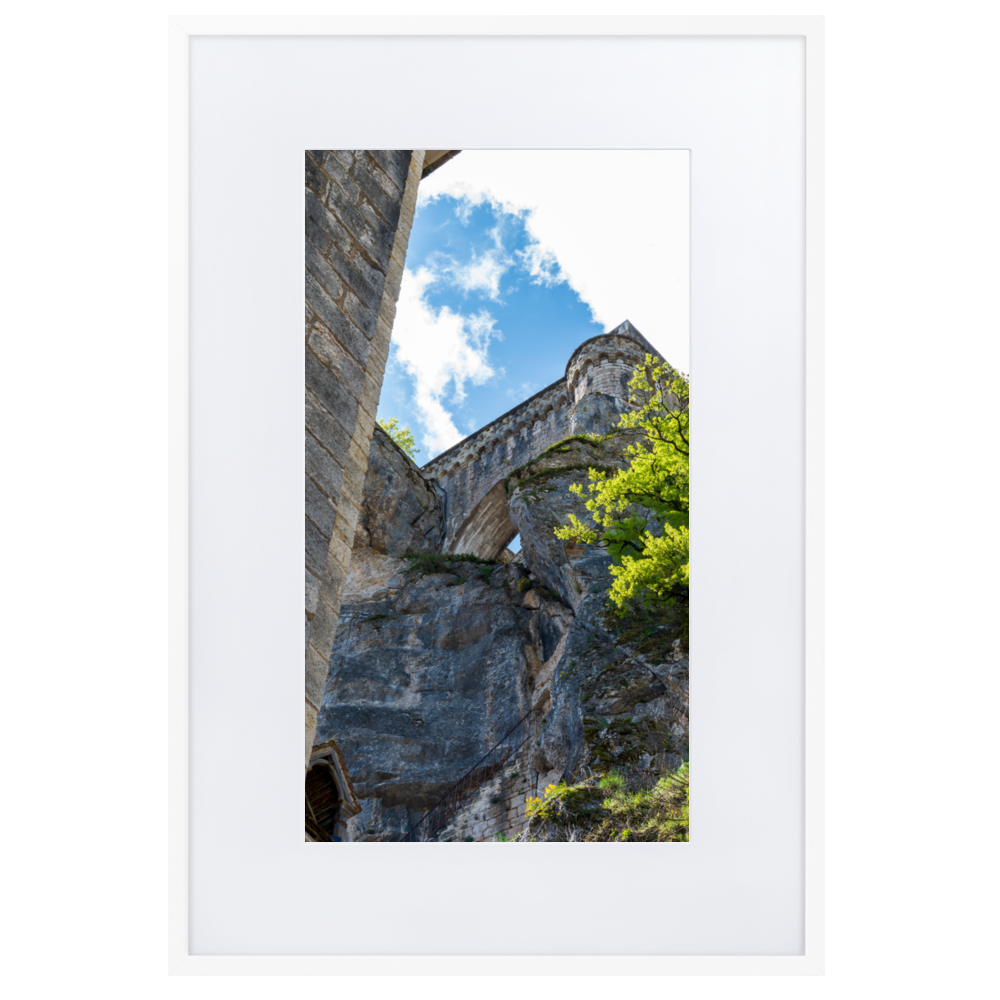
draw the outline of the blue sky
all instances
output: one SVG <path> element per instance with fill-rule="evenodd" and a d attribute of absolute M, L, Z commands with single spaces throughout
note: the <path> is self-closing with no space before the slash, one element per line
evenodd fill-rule
<path fill-rule="evenodd" d="M 413 429 L 421 450 L 417 463 L 422 464 L 447 447 L 455 429 L 462 438 L 560 377 L 575 346 L 604 331 L 587 306 L 565 280 L 559 280 L 556 262 L 537 261 L 537 249 L 525 227 L 525 213 L 507 213 L 490 202 L 471 207 L 466 201 L 445 195 L 419 206 L 407 254 L 408 300 L 397 323 L 428 322 L 428 315 L 412 315 L 422 305 L 448 332 L 437 345 L 421 336 L 415 349 L 437 353 L 441 363 L 425 365 L 426 375 L 396 341 L 391 348 L 378 416 L 394 416 Z M 419 290 L 419 304 L 411 300 Z"/>
<path fill-rule="evenodd" d="M 420 465 L 560 377 L 573 350 L 584 341 L 629 318 L 658 348 L 672 333 L 674 362 L 685 367 L 687 336 L 687 155 L 682 151 L 580 153 L 464 151 L 422 183 L 410 241 L 378 416 L 396 418 L 415 433 Z M 612 179 L 637 170 L 649 171 L 669 187 L 669 195 L 643 214 L 617 195 L 614 213 L 594 213 L 593 192 L 582 189 L 581 182 L 599 180 L 602 169 Z"/>

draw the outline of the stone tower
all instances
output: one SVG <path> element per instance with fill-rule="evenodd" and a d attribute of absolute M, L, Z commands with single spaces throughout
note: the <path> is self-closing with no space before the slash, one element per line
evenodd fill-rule
<path fill-rule="evenodd" d="M 425 464 L 421 470 L 424 475 L 436 479 L 447 496 L 443 552 L 474 554 L 482 558 L 495 558 L 517 535 L 507 516 L 503 481 L 513 469 L 532 461 L 555 442 L 575 434 L 604 433 L 613 428 L 628 405 L 628 384 L 636 367 L 645 361 L 646 353 L 659 358 L 658 352 L 627 319 L 613 330 L 583 342 L 571 355 L 564 376 Z"/>

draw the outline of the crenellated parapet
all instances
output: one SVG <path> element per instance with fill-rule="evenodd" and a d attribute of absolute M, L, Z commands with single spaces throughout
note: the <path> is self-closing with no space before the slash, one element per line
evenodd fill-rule
<path fill-rule="evenodd" d="M 439 479 L 449 478 L 499 449 L 512 450 L 518 441 L 533 440 L 540 435 L 545 436 L 549 425 L 560 422 L 560 411 L 564 411 L 572 401 L 567 389 L 565 378 L 561 378 L 503 415 L 483 427 L 424 465 L 422 471 Z"/>
<path fill-rule="evenodd" d="M 658 352 L 627 319 L 620 326 L 609 332 L 587 340 L 574 351 L 567 364 L 565 378 L 566 387 L 574 403 L 578 403 L 587 393 L 599 393 L 624 400 L 629 396 L 628 384 L 636 367 L 644 362 L 646 353 L 659 357 Z"/>
<path fill-rule="evenodd" d="M 447 495 L 443 551 L 474 554 L 491 559 L 504 549 L 516 534 L 507 516 L 502 482 L 512 470 L 533 460 L 554 443 L 573 434 L 593 430 L 596 411 L 588 397 L 605 397 L 611 409 L 598 407 L 602 419 L 625 408 L 629 382 L 636 367 L 644 361 L 646 354 L 660 355 L 628 320 L 613 330 L 584 342 L 572 354 L 564 376 L 422 466 L 423 474 L 436 479 Z"/>

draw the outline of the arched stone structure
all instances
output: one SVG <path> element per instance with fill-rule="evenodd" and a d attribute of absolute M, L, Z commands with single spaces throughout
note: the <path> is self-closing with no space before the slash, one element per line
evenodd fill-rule
<path fill-rule="evenodd" d="M 517 531 L 511 522 L 507 512 L 504 484 L 501 480 L 492 486 L 461 525 L 455 529 L 448 551 L 456 553 L 466 553 L 492 559 L 497 557 L 515 538 Z"/>
<path fill-rule="evenodd" d="M 503 481 L 512 470 L 537 458 L 546 449 L 564 437 L 606 428 L 610 418 L 627 407 L 628 383 L 636 366 L 644 361 L 646 354 L 660 355 L 628 320 L 611 331 L 585 341 L 571 354 L 564 376 L 424 465 L 421 472 L 436 479 L 447 495 L 443 551 L 474 554 L 483 558 L 495 558 L 517 534 L 507 517 Z"/>

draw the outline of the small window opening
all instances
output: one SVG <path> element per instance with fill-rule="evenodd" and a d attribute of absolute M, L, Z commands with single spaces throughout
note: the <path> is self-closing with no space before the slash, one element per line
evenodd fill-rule
<path fill-rule="evenodd" d="M 336 834 L 335 829 L 340 816 L 340 800 L 333 774 L 328 766 L 318 763 L 307 772 L 305 786 L 305 822 L 307 831 L 318 841 L 340 841 L 341 837 Z"/>

